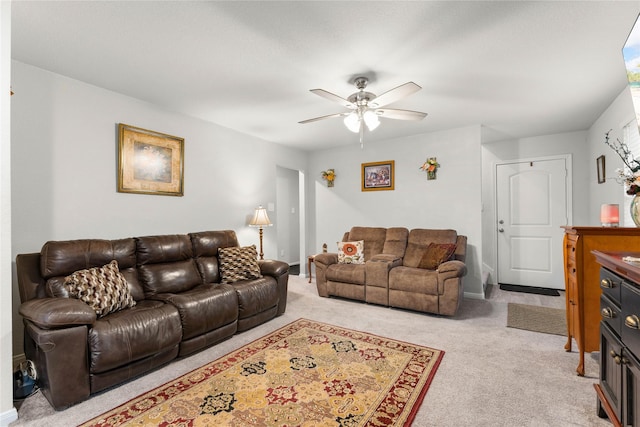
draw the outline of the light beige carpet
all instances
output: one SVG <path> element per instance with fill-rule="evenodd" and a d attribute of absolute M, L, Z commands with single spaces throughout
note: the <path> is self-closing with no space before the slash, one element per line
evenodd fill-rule
<path fill-rule="evenodd" d="M 537 332 L 566 336 L 567 334 L 566 313 L 564 309 L 553 308 L 540 306 L 534 306 L 525 304 L 509 303 L 507 317 L 507 327 L 527 330 Z"/>

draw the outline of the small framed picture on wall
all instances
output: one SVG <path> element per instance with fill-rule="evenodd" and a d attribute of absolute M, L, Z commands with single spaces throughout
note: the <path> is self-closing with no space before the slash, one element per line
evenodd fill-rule
<path fill-rule="evenodd" d="M 389 160 L 385 161 L 368 163 L 362 163 L 361 175 L 362 179 L 362 191 L 394 190 L 394 160 Z"/>
<path fill-rule="evenodd" d="M 605 174 L 605 157 L 606 156 L 602 155 L 596 159 L 597 169 L 597 179 L 598 183 L 603 183 L 606 181 Z"/>

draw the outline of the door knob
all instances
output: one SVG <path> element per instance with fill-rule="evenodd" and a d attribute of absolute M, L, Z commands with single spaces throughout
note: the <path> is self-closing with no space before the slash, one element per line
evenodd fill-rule
<path fill-rule="evenodd" d="M 504 229 L 503 228 L 499 228 L 498 231 L 502 233 L 504 232 Z"/>
<path fill-rule="evenodd" d="M 499 224 L 504 224 L 504 221 L 503 220 L 499 220 Z"/>

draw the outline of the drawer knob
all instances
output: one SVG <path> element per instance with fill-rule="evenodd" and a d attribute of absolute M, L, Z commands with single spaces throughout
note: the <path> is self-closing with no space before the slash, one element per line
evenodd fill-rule
<path fill-rule="evenodd" d="M 601 286 L 601 288 L 609 289 L 614 288 L 615 285 L 614 284 L 611 279 L 607 278 L 603 279 L 602 279 L 600 284 Z"/>
<path fill-rule="evenodd" d="M 625 318 L 625 326 L 632 329 L 640 329 L 640 319 L 635 315 L 630 315 Z"/>
<path fill-rule="evenodd" d="M 628 360 L 624 357 L 623 356 L 616 353 L 614 352 L 616 351 L 612 350 L 610 351 L 610 355 L 613 359 L 615 363 L 619 365 L 622 364 L 627 364 L 628 362 Z"/>
<path fill-rule="evenodd" d="M 608 307 L 601 309 L 601 311 L 602 317 L 606 318 L 611 319 L 615 317 L 615 315 L 612 309 Z"/>

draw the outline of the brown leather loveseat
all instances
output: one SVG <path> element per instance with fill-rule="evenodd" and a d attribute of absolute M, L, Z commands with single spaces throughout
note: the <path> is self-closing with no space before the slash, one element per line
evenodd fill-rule
<path fill-rule="evenodd" d="M 375 304 L 443 315 L 455 315 L 463 296 L 462 278 L 466 275 L 467 270 L 465 265 L 467 238 L 450 229 L 408 229 L 400 227 L 387 228 L 373 227 L 354 227 L 344 235 L 342 241 L 363 245 L 363 255 L 348 256 L 340 263 L 338 253 L 323 253 L 315 256 L 317 291 L 321 297 L 335 296 L 363 301 Z M 356 246 L 349 244 L 352 249 Z"/>
<path fill-rule="evenodd" d="M 17 274 L 21 300 L 20 313 L 24 317 L 26 357 L 34 362 L 43 394 L 55 409 L 62 409 L 86 399 L 91 395 L 152 370 L 178 357 L 189 355 L 284 313 L 286 307 L 289 267 L 287 263 L 272 260 L 256 261 L 255 247 L 240 248 L 234 231 L 224 230 L 175 235 L 148 236 L 115 240 L 79 240 L 46 242 L 40 253 L 22 254 L 16 257 Z M 76 285 L 83 282 L 82 277 L 107 281 L 111 294 L 91 300 L 99 309 L 78 298 L 97 291 L 92 286 L 88 290 Z M 251 274 L 241 260 L 253 257 Z M 101 311 L 105 304 L 113 311 Z"/>

